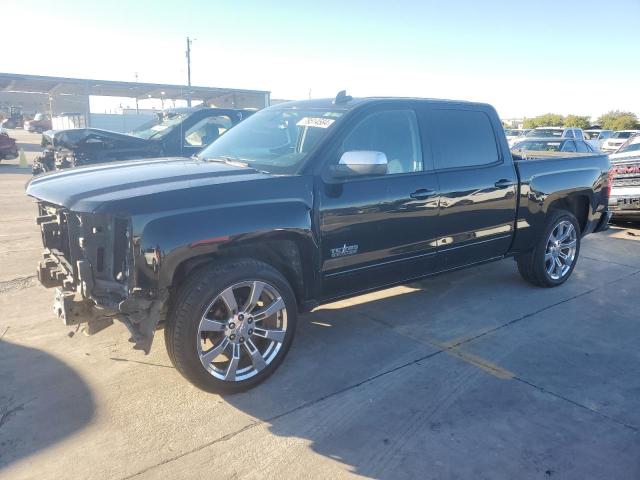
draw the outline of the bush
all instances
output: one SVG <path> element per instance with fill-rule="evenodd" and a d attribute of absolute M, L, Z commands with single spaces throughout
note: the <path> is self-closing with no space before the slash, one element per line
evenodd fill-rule
<path fill-rule="evenodd" d="M 611 111 L 599 117 L 597 122 L 603 129 L 618 130 L 635 129 L 638 125 L 638 118 L 634 113 L 615 110 L 617 111 Z"/>
<path fill-rule="evenodd" d="M 523 122 L 524 128 L 533 128 L 545 126 L 564 126 L 564 119 L 562 115 L 549 113 L 531 118 L 525 118 Z"/>

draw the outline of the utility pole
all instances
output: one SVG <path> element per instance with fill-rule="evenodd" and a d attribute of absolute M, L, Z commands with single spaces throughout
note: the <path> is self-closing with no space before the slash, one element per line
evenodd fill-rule
<path fill-rule="evenodd" d="M 138 96 L 137 91 L 136 93 L 135 101 L 136 103 L 136 115 L 140 114 L 139 113 Z M 135 78 L 136 84 L 138 81 L 138 72 L 135 72 Z"/>
<path fill-rule="evenodd" d="M 187 106 L 191 108 L 191 44 L 192 42 L 188 36 L 187 39 L 187 47 L 186 51 L 187 65 L 188 87 L 187 98 Z"/>

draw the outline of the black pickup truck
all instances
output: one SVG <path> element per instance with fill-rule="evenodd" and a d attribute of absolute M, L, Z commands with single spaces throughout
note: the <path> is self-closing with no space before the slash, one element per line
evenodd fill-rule
<path fill-rule="evenodd" d="M 466 102 L 391 98 L 353 99 L 341 92 L 335 99 L 302 101 L 277 105 L 254 114 L 191 159 L 159 159 L 79 168 L 32 178 L 26 192 L 37 199 L 45 253 L 37 271 L 44 287 L 57 287 L 54 311 L 69 325 L 83 323 L 90 334 L 119 319 L 129 328 L 135 347 L 148 352 L 157 326 L 163 323 L 166 346 L 176 368 L 193 384 L 207 391 L 234 392 L 256 385 L 278 368 L 292 343 L 298 315 L 326 302 L 460 268 L 512 256 L 525 280 L 540 287 L 556 287 L 568 279 L 576 265 L 582 236 L 608 228 L 609 161 L 606 155 L 526 160 L 512 158 L 498 115 L 490 105 Z"/>

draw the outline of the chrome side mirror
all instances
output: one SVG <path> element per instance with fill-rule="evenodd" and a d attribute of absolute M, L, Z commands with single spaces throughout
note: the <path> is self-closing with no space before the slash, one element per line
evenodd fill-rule
<path fill-rule="evenodd" d="M 332 168 L 332 175 L 336 178 L 346 178 L 360 176 L 383 175 L 387 174 L 387 158 L 385 153 L 376 151 L 363 151 L 348 151 L 343 153 L 338 164 Z"/>

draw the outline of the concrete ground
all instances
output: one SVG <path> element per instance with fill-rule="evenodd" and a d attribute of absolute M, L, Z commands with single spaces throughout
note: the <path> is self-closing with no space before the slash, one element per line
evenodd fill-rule
<path fill-rule="evenodd" d="M 640 314 L 640 230 L 620 227 L 586 238 L 573 278 L 557 289 L 537 289 L 521 281 L 513 261 L 504 261 L 325 306 L 301 318 L 298 334 L 287 360 L 270 380 L 246 394 L 225 397 L 203 393 L 186 382 L 170 365 L 160 331 L 149 357 L 130 349 L 125 328 L 119 324 L 88 338 L 52 317 L 52 293 L 37 284 L 32 274 L 41 249 L 33 202 L 22 194 L 30 174 L 5 161 L 0 163 L 0 407 L 0 479 L 259 478 L 329 478 L 359 476 L 378 478 L 569 479 L 640 479 Z M 12 131 L 32 151 L 39 137 Z"/>

